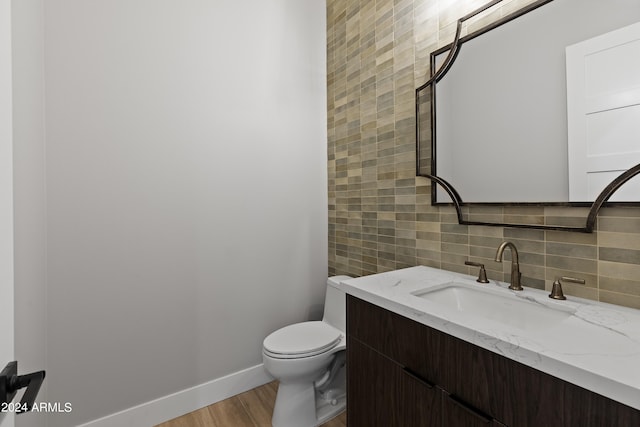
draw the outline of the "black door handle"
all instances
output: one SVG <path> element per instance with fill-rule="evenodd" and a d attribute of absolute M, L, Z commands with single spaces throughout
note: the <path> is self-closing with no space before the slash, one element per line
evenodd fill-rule
<path fill-rule="evenodd" d="M 10 403 L 13 399 L 17 391 L 26 387 L 25 392 L 21 400 L 16 412 L 21 413 L 27 412 L 31 410 L 45 377 L 45 371 L 40 371 L 24 375 L 17 375 L 17 360 L 7 364 L 0 374 L 0 404 Z"/>

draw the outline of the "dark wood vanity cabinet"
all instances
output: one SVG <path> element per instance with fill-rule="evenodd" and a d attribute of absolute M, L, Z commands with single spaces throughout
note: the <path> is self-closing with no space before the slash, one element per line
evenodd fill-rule
<path fill-rule="evenodd" d="M 640 426 L 640 411 L 634 409 L 429 327 L 349 295 L 347 299 L 347 363 L 348 423 L 349 427 L 368 426 L 402 427 L 419 426 L 468 427 L 482 426 L 541 427 L 621 427 Z"/>

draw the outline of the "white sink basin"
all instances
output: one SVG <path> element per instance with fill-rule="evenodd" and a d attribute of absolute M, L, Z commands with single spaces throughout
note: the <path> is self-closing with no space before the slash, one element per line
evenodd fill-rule
<path fill-rule="evenodd" d="M 514 293 L 503 289 L 477 288 L 461 283 L 452 282 L 427 289 L 411 292 L 414 296 L 425 299 L 445 308 L 473 316 L 477 316 L 499 322 L 512 327 L 529 330 L 548 328 L 552 326 L 556 327 L 564 320 L 569 318 L 575 311 L 569 308 L 551 307 L 540 303 L 533 299 L 523 298 Z"/>

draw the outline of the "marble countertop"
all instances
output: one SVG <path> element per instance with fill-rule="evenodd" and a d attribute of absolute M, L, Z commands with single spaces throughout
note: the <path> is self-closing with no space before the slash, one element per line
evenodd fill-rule
<path fill-rule="evenodd" d="M 527 288 L 524 280 L 525 291 L 509 291 L 507 283 L 492 281 L 488 284 L 477 283 L 474 277 L 423 266 L 419 266 L 342 281 L 339 286 L 347 293 L 433 328 L 552 375 L 640 410 L 640 310 L 568 296 L 566 301 L 548 299 L 548 292 Z M 509 322 L 495 320 L 490 313 L 486 316 L 472 315 L 415 295 L 452 282 L 459 286 L 500 296 L 517 299 L 533 305 L 542 305 L 556 313 L 567 314 L 559 317 L 550 316 L 532 327 L 521 322 L 517 315 Z"/>

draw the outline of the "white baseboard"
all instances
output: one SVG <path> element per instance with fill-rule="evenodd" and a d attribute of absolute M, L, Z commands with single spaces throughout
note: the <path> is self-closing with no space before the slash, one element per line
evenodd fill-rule
<path fill-rule="evenodd" d="M 167 396 L 130 408 L 84 424 L 77 427 L 150 427 L 204 407 L 272 381 L 273 379 L 264 369 L 262 364 L 255 366 Z"/>

